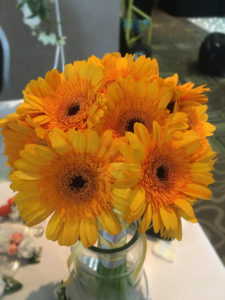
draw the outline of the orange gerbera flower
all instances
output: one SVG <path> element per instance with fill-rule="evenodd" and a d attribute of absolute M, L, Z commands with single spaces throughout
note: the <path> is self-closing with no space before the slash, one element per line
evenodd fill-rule
<path fill-rule="evenodd" d="M 188 119 L 189 129 L 194 130 L 199 136 L 202 140 L 203 143 L 207 136 L 212 136 L 214 131 L 216 130 L 216 127 L 207 121 L 208 120 L 208 116 L 206 113 L 207 109 L 207 105 L 202 105 L 198 106 L 184 106 L 181 110 L 181 111 L 186 113 L 188 117 Z"/>
<path fill-rule="evenodd" d="M 105 132 L 100 138 L 95 131 L 90 130 L 86 130 L 82 133 L 72 129 L 65 133 L 58 129 L 54 129 L 49 135 L 50 145 L 46 146 L 31 144 L 26 145 L 24 150 L 21 153 L 21 158 L 16 163 L 17 170 L 13 172 L 10 176 L 12 183 L 10 187 L 19 192 L 14 198 L 22 217 L 28 226 L 31 226 L 39 223 L 53 213 L 46 230 L 47 238 L 51 240 L 58 240 L 59 245 L 72 245 L 80 238 L 84 246 L 88 247 L 96 243 L 98 235 L 98 226 L 97 219 L 101 224 L 101 226 L 111 234 L 117 234 L 121 231 L 121 227 L 120 223 L 112 209 L 112 191 L 114 180 L 110 172 L 111 164 L 118 155 L 118 151 L 110 131 Z"/>
<path fill-rule="evenodd" d="M 216 130 L 216 127 L 207 121 L 208 120 L 208 116 L 206 113 L 207 109 L 207 105 L 202 105 L 198 106 L 184 106 L 181 111 L 186 113 L 188 117 L 188 121 L 189 129 L 190 129 L 196 132 L 201 140 L 201 144 L 199 148 L 198 155 L 199 158 L 202 157 L 205 151 L 208 155 L 210 151 L 213 157 L 215 154 L 211 148 L 207 138 L 208 136 L 212 136 L 214 131 Z"/>
<path fill-rule="evenodd" d="M 181 110 L 186 106 L 194 106 L 206 103 L 208 100 L 207 96 L 203 93 L 210 91 L 210 89 L 206 87 L 206 85 L 199 86 L 194 88 L 195 84 L 190 82 L 183 84 L 185 85 L 178 84 L 178 76 L 179 75 L 175 74 L 172 76 L 167 78 L 162 81 L 161 82 L 162 85 L 166 84 L 172 87 L 174 92 L 173 98 L 172 98 L 170 103 L 168 104 L 168 108 L 170 111 L 170 113 L 176 112 Z"/>
<path fill-rule="evenodd" d="M 114 191 L 114 206 L 123 211 L 123 218 L 129 223 L 137 220 L 142 217 L 140 228 L 140 232 L 145 232 L 152 223 L 155 234 L 160 231 L 161 236 L 168 236 L 175 237 L 180 240 L 182 236 L 182 231 L 180 217 L 184 217 L 187 221 L 196 222 L 195 214 L 192 208 L 193 203 L 199 198 L 206 199 L 210 198 L 211 192 L 206 186 L 214 182 L 210 171 L 212 168 L 210 164 L 206 162 L 199 162 L 194 160 L 194 155 L 197 151 L 200 143 L 197 135 L 192 130 L 181 133 L 175 129 L 170 130 L 168 124 L 164 128 L 154 121 L 153 124 L 153 133 L 149 134 L 148 130 L 143 124 L 135 123 L 134 128 L 134 133 L 126 133 L 129 144 L 124 144 L 121 148 L 121 153 L 125 157 L 126 162 L 117 163 L 117 170 L 112 173 L 121 179 L 116 181 Z M 123 208 L 125 203 L 127 203 L 127 208 Z"/>
<path fill-rule="evenodd" d="M 19 119 L 19 115 L 15 112 L 15 113 L 10 114 L 6 116 L 2 119 L 0 119 L 0 128 L 2 128 L 10 122 L 14 121 L 18 119 Z"/>
<path fill-rule="evenodd" d="M 201 140 L 201 144 L 199 148 L 198 156 L 195 158 L 203 159 L 204 155 L 213 157 L 215 154 L 212 149 L 207 139 L 207 137 L 212 135 L 216 128 L 215 126 L 208 122 L 207 123 L 208 117 L 206 113 L 207 109 L 207 105 L 200 105 L 208 100 L 207 96 L 202 93 L 209 91 L 209 88 L 202 86 L 195 88 L 193 83 L 189 83 L 182 85 L 178 84 L 178 77 L 176 73 L 174 76 L 166 78 L 164 82 L 160 81 L 161 85 L 167 84 L 173 88 L 174 93 L 172 99 L 167 107 L 171 114 L 178 112 L 183 112 L 187 114 L 188 120 L 188 128 L 193 130 L 197 133 Z M 211 153 L 211 155 L 208 154 Z"/>
<path fill-rule="evenodd" d="M 93 65 L 83 61 L 78 63 L 70 64 L 66 65 L 64 73 L 60 74 L 57 70 L 53 70 L 47 73 L 45 79 L 40 78 L 36 81 L 31 81 L 24 91 L 24 98 L 27 105 L 37 111 L 38 115 L 33 117 L 33 122 L 49 130 L 53 128 L 60 128 L 66 131 L 71 128 L 78 129 L 85 129 L 87 126 L 87 120 L 89 116 L 89 109 L 96 100 L 96 93 L 101 83 L 103 76 L 102 68 Z"/>
<path fill-rule="evenodd" d="M 133 131 L 134 123 L 139 122 L 145 125 L 151 133 L 152 129 L 152 123 L 154 119 L 160 124 L 165 124 L 168 118 L 173 118 L 173 126 L 179 123 L 182 128 L 184 123 L 182 123 L 185 113 L 177 114 L 175 118 L 169 115 L 169 112 L 166 108 L 173 94 L 171 88 L 167 86 L 160 87 L 158 80 L 156 79 L 151 82 L 143 79 L 136 81 L 130 76 L 125 79 L 119 79 L 108 87 L 107 94 L 103 99 L 105 106 L 100 108 L 104 110 L 101 118 L 89 119 L 89 125 L 97 130 L 100 134 L 107 129 L 113 130 L 114 136 L 119 137 L 124 136 L 126 131 Z"/>
<path fill-rule="evenodd" d="M 20 103 L 17 107 L 15 112 L 6 116 L 2 119 L 0 119 L 0 128 L 2 128 L 9 123 L 18 120 L 24 121 L 28 115 L 32 117 L 34 117 L 40 114 L 40 111 L 39 111 L 28 104 L 26 103 Z"/>

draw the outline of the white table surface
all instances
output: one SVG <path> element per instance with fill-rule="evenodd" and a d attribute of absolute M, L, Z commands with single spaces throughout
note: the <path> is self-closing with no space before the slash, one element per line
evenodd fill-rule
<path fill-rule="evenodd" d="M 183 226 L 183 238 L 181 242 L 173 241 L 176 250 L 175 257 L 173 262 L 168 262 L 153 255 L 151 249 L 155 243 L 148 239 L 148 246 L 147 257 L 144 266 L 150 285 L 151 300 L 225 300 L 225 269 L 223 265 L 209 241 L 205 235 L 200 225 L 185 222 Z M 23 266 L 19 269 L 15 275 L 15 279 L 21 281 L 24 285 L 23 289 L 19 292 L 3 297 L 7 300 L 25 300 L 51 300 L 55 299 L 52 291 L 54 285 L 61 280 L 67 278 L 68 274 L 66 262 L 70 252 L 69 248 L 60 246 L 55 242 L 48 241 L 44 235 L 41 239 L 36 239 L 37 244 L 43 247 L 41 258 L 41 262 L 39 264 Z M 0 202 L 4 202 L 13 194 L 9 187 L 9 182 L 0 182 Z"/>

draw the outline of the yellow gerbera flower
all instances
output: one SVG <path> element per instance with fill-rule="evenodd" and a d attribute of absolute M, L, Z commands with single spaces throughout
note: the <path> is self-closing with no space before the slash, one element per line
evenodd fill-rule
<path fill-rule="evenodd" d="M 170 236 L 175 237 L 180 240 L 182 236 L 181 224 L 180 217 L 183 217 L 189 221 L 196 222 L 195 215 L 191 205 L 199 198 L 206 199 L 210 198 L 211 192 L 206 186 L 214 182 L 210 171 L 212 168 L 210 164 L 205 162 L 200 163 L 193 158 L 198 149 L 200 142 L 197 135 L 191 130 L 181 133 L 175 128 L 168 129 L 168 123 L 165 127 L 161 127 L 155 120 L 153 123 L 153 133 L 150 135 L 147 129 L 143 124 L 135 123 L 134 128 L 134 133 L 129 132 L 125 133 L 129 143 L 121 146 L 121 153 L 125 157 L 126 162 L 117 163 L 117 170 L 112 172 L 118 179 L 115 184 L 113 204 L 119 209 L 123 211 L 123 218 L 130 223 L 142 217 L 140 228 L 140 232 L 145 232 L 152 223 L 155 234 L 160 231 L 161 236 Z M 124 203 L 127 203 L 127 208 L 124 208 Z"/>
<path fill-rule="evenodd" d="M 110 172 L 110 167 L 111 163 L 118 155 L 117 147 L 110 131 L 105 132 L 100 138 L 96 132 L 88 129 L 82 133 L 72 129 L 65 133 L 59 129 L 55 129 L 49 133 L 50 146 L 46 146 L 31 144 L 26 145 L 24 150 L 21 151 L 21 158 L 15 164 L 17 170 L 13 172 L 10 176 L 12 182 L 11 188 L 19 192 L 14 198 L 15 202 L 19 208 L 20 214 L 28 226 L 31 226 L 39 223 L 53 213 L 47 227 L 46 232 L 47 238 L 51 240 L 58 240 L 59 245 L 72 245 L 80 238 L 84 246 L 88 247 L 96 243 L 98 235 L 98 230 L 97 219 L 110 234 L 118 234 L 121 230 L 121 225 L 112 209 L 112 191 L 114 180 Z"/>
<path fill-rule="evenodd" d="M 97 66 L 102 66 L 105 75 L 101 86 L 99 90 L 101 92 L 106 92 L 108 85 L 114 82 L 118 78 L 125 78 L 130 75 L 134 80 L 138 80 L 141 78 L 146 77 L 149 79 L 159 75 L 159 71 L 158 64 L 156 59 L 147 58 L 143 55 L 134 60 L 135 55 L 126 54 L 123 58 L 120 53 L 114 52 L 116 53 L 111 53 L 105 54 L 101 60 L 93 56 L 88 59 L 88 62 L 96 65 Z"/>
<path fill-rule="evenodd" d="M 10 122 L 8 118 L 8 121 L 4 126 L 2 130 L 2 134 L 5 138 L 4 141 L 5 145 L 5 149 L 4 154 L 8 157 L 8 161 L 7 162 L 10 167 L 14 167 L 14 162 L 20 158 L 20 151 L 23 150 L 26 144 L 34 143 L 37 144 L 46 144 L 45 138 L 45 134 L 42 129 L 34 126 L 33 125 L 31 121 L 30 124 L 24 120 L 10 120 Z"/>
<path fill-rule="evenodd" d="M 173 94 L 172 89 L 168 86 L 160 87 L 158 80 L 154 79 L 151 83 L 147 80 L 143 79 L 136 81 L 131 77 L 127 77 L 126 79 L 119 79 L 108 87 L 107 94 L 104 99 L 104 107 L 100 106 L 104 111 L 100 117 L 93 119 L 89 118 L 89 126 L 95 128 L 100 134 L 106 130 L 111 129 L 116 137 L 124 136 L 126 131 L 133 131 L 134 123 L 139 122 L 145 125 L 151 133 L 152 129 L 152 123 L 154 119 L 160 124 L 165 124 L 167 118 L 171 118 L 169 112 L 166 108 L 171 99 Z M 185 114 L 182 113 L 177 115 L 174 120 L 181 124 Z M 180 114 L 181 118 L 177 119 Z"/>
<path fill-rule="evenodd" d="M 24 90 L 24 98 L 27 108 L 27 114 L 30 114 L 30 110 L 31 108 L 39 114 L 33 117 L 33 122 L 49 130 L 56 127 L 64 130 L 65 131 L 71 128 L 78 129 L 85 129 L 87 126 L 87 120 L 89 116 L 89 112 L 90 108 L 96 99 L 96 93 L 100 85 L 103 78 L 103 69 L 87 62 L 83 61 L 84 62 L 75 62 L 74 65 L 68 63 L 65 67 L 65 71 L 61 75 L 58 71 L 54 69 L 46 74 L 45 79 L 39 77 L 37 81 L 32 80 Z"/>

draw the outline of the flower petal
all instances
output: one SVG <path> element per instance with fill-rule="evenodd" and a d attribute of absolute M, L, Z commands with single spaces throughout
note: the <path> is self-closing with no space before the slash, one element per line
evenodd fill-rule
<path fill-rule="evenodd" d="M 80 220 L 78 219 L 74 219 L 76 220 L 70 220 L 66 221 L 64 226 L 59 235 L 58 241 L 59 245 L 71 246 L 72 245 L 76 243 L 79 237 L 79 232 L 80 232 L 79 228 L 80 224 Z"/>
<path fill-rule="evenodd" d="M 102 225 L 106 230 L 108 232 L 113 235 L 118 234 L 121 232 L 122 228 L 120 223 L 117 217 L 113 211 L 111 210 L 108 211 L 99 215 L 98 217 Z"/>
<path fill-rule="evenodd" d="M 58 240 L 60 234 L 61 228 L 62 230 L 64 226 L 64 222 L 62 222 L 62 218 L 57 212 L 53 214 L 48 223 L 46 230 L 46 236 L 49 240 L 53 240 L 54 241 Z"/>
<path fill-rule="evenodd" d="M 148 229 L 150 225 L 152 217 L 152 209 L 150 204 L 148 204 L 146 208 L 145 212 L 141 221 L 140 227 L 139 230 L 141 233 L 145 233 Z"/>
<path fill-rule="evenodd" d="M 57 128 L 55 128 L 50 132 L 48 136 L 50 141 L 51 145 L 55 151 L 59 154 L 64 154 L 69 152 L 69 146 L 67 141 L 66 140 L 66 136 L 63 131 Z"/>

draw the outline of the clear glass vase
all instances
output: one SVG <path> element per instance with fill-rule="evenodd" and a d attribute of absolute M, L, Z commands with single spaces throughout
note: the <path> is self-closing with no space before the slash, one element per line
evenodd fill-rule
<path fill-rule="evenodd" d="M 71 299 L 82 300 L 86 299 L 91 300 L 149 300 L 148 289 L 148 284 L 142 268 L 144 256 L 144 249 L 143 236 L 139 234 L 135 225 L 133 225 L 126 228 L 126 234 L 116 242 L 111 243 L 112 247 L 101 242 L 101 247 L 82 248 L 82 249 L 74 262 L 73 281 L 67 288 L 68 295 Z"/>

